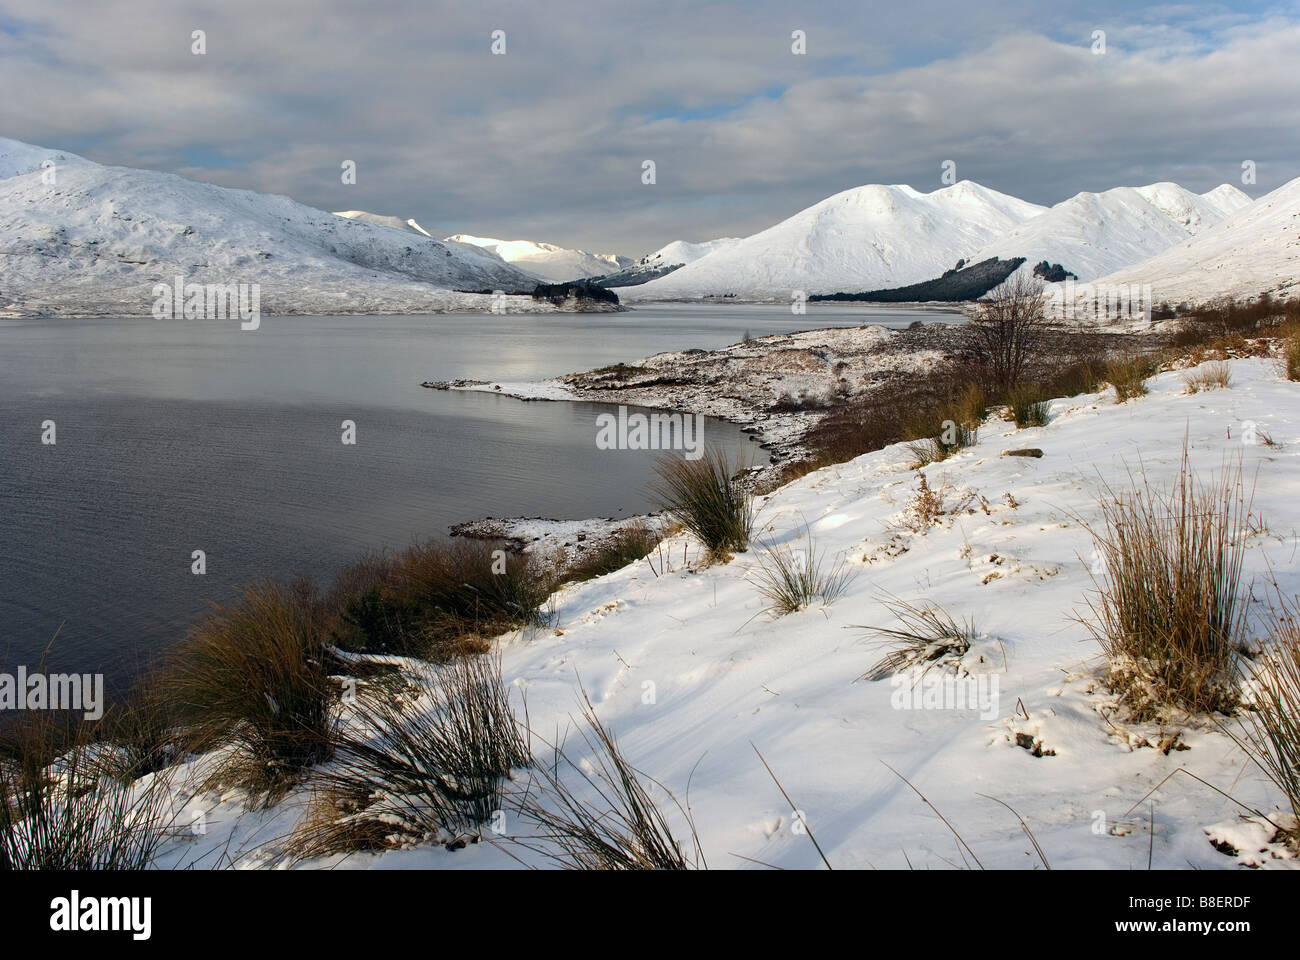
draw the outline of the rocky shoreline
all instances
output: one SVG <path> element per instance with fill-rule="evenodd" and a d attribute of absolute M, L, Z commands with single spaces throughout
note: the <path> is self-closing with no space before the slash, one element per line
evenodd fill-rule
<path fill-rule="evenodd" d="M 886 388 L 900 379 L 927 372 L 950 357 L 960 344 L 956 324 L 920 323 L 901 331 L 877 325 L 828 328 L 754 338 L 711 351 L 695 349 L 661 353 L 643 359 L 535 382 L 515 382 L 462 379 L 422 383 L 429 389 L 492 392 L 522 400 L 598 402 L 709 416 L 733 423 L 755 436 L 777 466 L 803 453 L 800 441 L 805 432 L 837 404 Z"/>
<path fill-rule="evenodd" d="M 836 405 L 892 385 L 899 379 L 927 372 L 948 358 L 959 345 L 956 324 L 920 323 L 901 331 L 877 325 L 828 328 L 754 338 L 711 351 L 695 349 L 660 353 L 629 364 L 616 365 L 535 382 L 517 382 L 464 379 L 424 382 L 429 389 L 491 392 L 525 401 L 572 401 L 617 404 L 713 417 L 741 426 L 768 454 L 770 462 L 749 472 L 748 481 L 756 487 L 805 451 L 800 438 Z M 570 556 L 602 542 L 630 523 L 653 521 L 654 517 L 600 518 L 572 521 L 538 518 L 487 518 L 454 525 L 452 536 L 506 541 L 514 549 Z"/>

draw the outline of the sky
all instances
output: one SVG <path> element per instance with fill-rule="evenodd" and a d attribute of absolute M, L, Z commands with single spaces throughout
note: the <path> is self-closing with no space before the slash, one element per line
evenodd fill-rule
<path fill-rule="evenodd" d="M 1172 180 L 1201 193 L 1227 181 L 1256 197 L 1300 175 L 1300 2 L 1203 4 L 1007 0 L 875 2 L 667 2 L 342 0 L 132 0 L 0 0 L 0 135 L 110 163 L 155 169 L 228 186 L 278 193 L 326 210 L 358 209 L 415 219 L 435 236 L 465 233 L 641 256 L 668 242 L 753 234 L 838 191 L 869 183 L 905 183 L 925 192 L 942 187 L 944 170 L 1037 203 L 1054 204 L 1080 191 Z M 355 163 L 355 183 L 342 182 L 347 161 Z M 643 183 L 646 160 L 654 163 L 654 183 Z M 203 31 L 204 53 L 195 53 L 195 30 Z M 1256 182 L 1241 182 L 1247 161 Z"/>

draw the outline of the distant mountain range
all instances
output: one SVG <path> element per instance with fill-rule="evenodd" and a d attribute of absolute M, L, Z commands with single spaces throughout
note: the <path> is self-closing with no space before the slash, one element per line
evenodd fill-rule
<path fill-rule="evenodd" d="M 840 192 L 750 237 L 671 243 L 637 260 L 538 242 L 453 234 L 440 240 L 414 220 L 353 210 L 330 214 L 282 197 L 224 188 L 157 172 L 101 165 L 72 154 L 0 138 L 0 310 L 23 313 L 137 314 L 146 311 L 153 285 L 183 275 L 189 283 L 260 282 L 264 311 L 331 314 L 490 309 L 485 292 L 530 293 L 538 285 L 583 279 L 616 289 L 624 301 L 712 299 L 787 300 L 800 290 L 811 296 L 870 291 L 889 299 L 967 290 L 1008 269 L 1030 270 L 1043 260 L 1084 282 L 1151 283 L 1156 299 L 1175 301 L 1295 291 L 1300 283 L 1300 178 L 1255 201 L 1228 184 L 1199 195 L 1170 182 L 1078 194 L 1048 208 L 966 181 L 925 194 L 905 185 L 868 185 Z"/>
<path fill-rule="evenodd" d="M 322 212 L 284 197 L 225 188 L 152 171 L 102 165 L 73 154 L 0 138 L 0 308 L 12 312 L 135 315 L 149 312 L 155 283 L 172 283 L 177 275 L 192 283 L 260 283 L 262 311 L 329 314 L 430 311 L 490 307 L 489 298 L 457 294 L 458 289 L 531 293 L 535 279 L 480 250 L 449 245 L 418 234 Z"/>
<path fill-rule="evenodd" d="M 1078 194 L 1050 208 L 1030 204 L 967 181 L 925 194 L 903 185 L 859 187 L 828 198 L 766 230 L 712 252 L 679 269 L 624 293 L 626 300 L 693 299 L 728 296 L 740 299 L 789 299 L 798 289 L 812 295 L 891 290 L 933 281 L 960 264 L 1023 258 L 1025 272 L 1043 260 L 1057 264 L 1083 282 L 1143 261 L 1225 221 L 1252 202 L 1247 195 L 1226 184 L 1200 196 L 1172 183 Z"/>

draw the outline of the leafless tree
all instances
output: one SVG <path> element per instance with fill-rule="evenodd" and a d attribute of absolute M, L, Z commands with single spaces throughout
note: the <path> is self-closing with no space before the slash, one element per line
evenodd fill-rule
<path fill-rule="evenodd" d="M 977 304 L 972 314 L 969 327 L 972 349 L 979 361 L 986 365 L 994 385 L 1005 393 L 1017 385 L 1029 362 L 1041 353 L 1051 324 L 1046 312 L 1046 299 L 1042 282 L 1037 278 L 1016 274 Z"/>

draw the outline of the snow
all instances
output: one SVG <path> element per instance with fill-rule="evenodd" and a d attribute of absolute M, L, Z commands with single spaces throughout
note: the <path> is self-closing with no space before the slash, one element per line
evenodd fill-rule
<path fill-rule="evenodd" d="M 1151 284 L 1155 302 L 1198 302 L 1222 296 L 1237 298 L 1255 296 L 1267 292 L 1283 298 L 1300 292 L 1300 177 L 1239 209 L 1222 222 L 1155 256 L 1102 277 L 1097 283 L 1113 285 Z"/>
<path fill-rule="evenodd" d="M 423 235 L 415 226 L 402 231 L 317 210 L 284 197 L 224 188 L 152 171 L 101 165 L 76 156 L 0 137 L 0 246 L 5 252 L 3 296 L 8 311 L 114 315 L 147 313 L 153 304 L 152 285 L 182 276 L 194 283 L 259 283 L 265 313 L 345 313 L 434 312 L 451 309 L 491 309 L 491 297 L 454 293 L 458 290 L 532 291 L 533 279 L 493 257 L 461 251 Z M 552 310 L 520 298 L 509 305 L 516 310 Z M 52 184 L 42 165 L 52 159 Z"/>
<path fill-rule="evenodd" d="M 1146 260 L 1206 228 L 1223 222 L 1230 215 L 1226 210 L 1247 197 L 1228 194 L 1233 188 L 1227 185 L 1217 188 L 1218 194 L 1197 195 L 1173 183 L 1160 183 L 1138 188 L 1120 187 L 1100 193 L 1082 192 L 1018 226 L 971 254 L 967 259 L 974 263 L 996 256 L 1002 259 L 1022 256 L 1027 260 L 1019 272 L 1031 272 L 1034 265 L 1045 260 L 1075 274 L 1080 282 L 1088 282 L 1113 271 Z"/>
<path fill-rule="evenodd" d="M 722 247 L 664 277 L 625 291 L 628 300 L 689 299 L 732 294 L 741 299 L 789 299 L 795 289 L 811 294 L 880 289 L 933 279 L 976 249 L 1046 209 L 966 180 L 925 195 L 906 185 L 868 185 L 838 193 L 757 234 Z"/>
<path fill-rule="evenodd" d="M 631 264 L 631 258 L 615 254 L 595 254 L 575 249 L 568 249 L 547 243 L 524 240 L 503 240 L 458 234 L 445 238 L 446 242 L 481 248 L 540 280 L 548 282 L 563 282 L 598 276 L 619 270 Z"/>
<path fill-rule="evenodd" d="M 384 226 L 394 229 L 413 232 L 432 239 L 432 235 L 411 218 L 404 219 L 396 216 L 381 215 L 357 210 L 335 211 L 335 215 L 350 219 L 357 220 L 379 226 Z"/>
<path fill-rule="evenodd" d="M 1180 766 L 1276 819 L 1279 798 L 1208 717 L 1177 724 L 1179 749 L 1169 749 L 1172 728 L 1126 722 L 1103 685 L 1099 650 L 1075 615 L 1086 616 L 1092 541 L 1079 520 L 1095 522 L 1103 484 L 1122 485 L 1140 467 L 1158 485 L 1173 481 L 1186 436 L 1193 468 L 1204 478 L 1240 457 L 1246 477 L 1255 478 L 1255 516 L 1265 521 L 1247 537 L 1246 576 L 1300 591 L 1289 519 L 1300 490 L 1300 387 L 1281 378 L 1272 359 L 1234 359 L 1231 388 L 1187 396 L 1178 371 L 1154 377 L 1149 395 L 1119 406 L 1102 393 L 1052 401 L 1048 426 L 1018 431 L 998 419 L 983 424 L 976 445 L 924 471 L 931 487 L 968 507 L 921 534 L 899 527 L 919 481 L 901 445 L 814 472 L 779 489 L 760 503 L 759 537 L 770 544 L 798 544 L 807 529 L 826 558 L 844 557 L 857 575 L 838 602 L 770 620 L 752 578 L 762 544 L 724 564 L 698 566 L 699 546 L 683 535 L 669 541 L 670 569 L 654 571 L 644 562 L 557 593 L 558 629 L 502 638 L 503 672 L 521 714 L 546 738 L 568 735 L 567 750 L 578 763 L 588 754 L 574 726 L 581 683 L 630 762 L 684 799 L 690 780 L 690 806 L 710 867 L 758 869 L 752 860 L 787 868 L 820 867 L 820 859 L 754 752 L 761 750 L 834 867 L 946 868 L 965 859 L 944 825 L 889 768 L 914 784 L 956 828 L 985 867 L 1030 868 L 1040 864 L 1014 815 L 988 797 L 1009 803 L 1025 819 L 1053 868 L 1146 869 L 1150 806 L 1155 806 L 1154 867 L 1234 868 L 1237 860 L 1211 845 L 1217 835 L 1257 854 L 1268 838 L 1225 797 L 1181 775 L 1152 790 Z M 892 595 L 974 619 L 979 638 L 949 677 L 998 686 L 990 709 L 920 708 L 892 680 L 861 680 L 880 654 L 863 627 L 892 622 L 883 601 Z M 303 811 L 305 787 L 271 812 L 244 812 L 239 795 L 195 799 L 207 812 L 208 833 L 173 842 L 160 865 L 212 864 L 226 852 L 248 866 L 272 863 L 279 840 Z M 437 846 L 316 861 L 317 866 L 478 868 L 520 865 L 492 842 L 450 852 Z M 1243 422 L 1250 420 L 1279 445 L 1242 445 Z M 1295 866 L 1297 861 L 1270 854 L 1257 859 L 1264 868 Z M 1003 450 L 1041 447 L 1042 459 L 1002 456 Z M 527 863 L 541 863 L 522 848 L 509 849 Z"/>
<path fill-rule="evenodd" d="M 644 277 L 655 275 L 693 262 L 709 254 L 740 242 L 740 238 L 729 237 L 700 242 L 674 241 L 643 257 L 621 270 L 615 275 L 625 284 L 635 284 Z"/>

